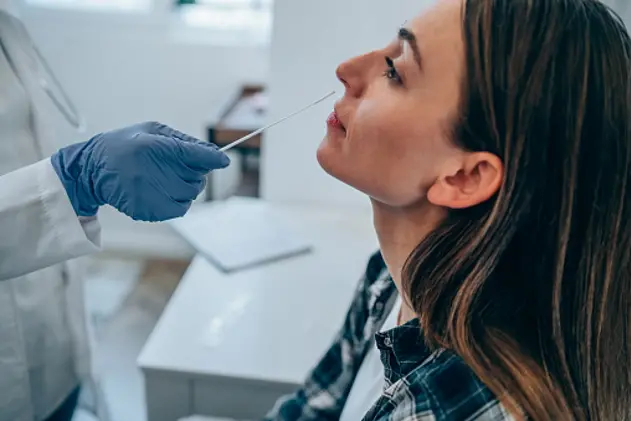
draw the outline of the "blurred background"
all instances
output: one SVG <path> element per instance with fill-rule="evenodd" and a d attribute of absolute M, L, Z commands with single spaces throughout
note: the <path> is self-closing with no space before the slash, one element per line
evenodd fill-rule
<path fill-rule="evenodd" d="M 280 395 L 296 388 L 338 329 L 356 283 L 371 252 L 377 248 L 371 225 L 369 204 L 363 196 L 325 175 L 316 164 L 315 151 L 325 131 L 325 120 L 332 108 L 333 98 L 231 152 L 233 166 L 212 175 L 190 218 L 173 223 L 137 224 L 110 209 L 102 209 L 104 253 L 86 260 L 85 297 L 90 327 L 94 334 L 94 372 L 111 421 L 173 421 L 192 416 L 249 420 L 263 415 Z M 158 120 L 202 139 L 225 144 L 334 90 L 343 93 L 333 71 L 344 59 L 388 44 L 402 24 L 431 4 L 430 0 L 27 0 L 20 6 L 23 19 L 59 79 L 87 120 L 86 133 L 71 132 L 59 118 L 54 127 L 60 139 L 69 144 L 99 132 L 145 120 Z M 86 397 L 76 421 L 93 420 L 91 403 L 100 399 Z M 630 16 L 626 0 L 609 2 L 625 17 Z M 294 338 L 277 336 L 291 327 Z M 220 218 L 221 229 L 210 223 Z"/>

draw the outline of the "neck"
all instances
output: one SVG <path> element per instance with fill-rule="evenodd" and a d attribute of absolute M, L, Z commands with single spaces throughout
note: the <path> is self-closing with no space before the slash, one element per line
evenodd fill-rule
<path fill-rule="evenodd" d="M 372 200 L 374 224 L 379 242 L 381 251 L 389 271 L 403 299 L 399 321 L 400 325 L 418 316 L 410 306 L 402 288 L 402 270 L 409 256 L 418 245 L 440 222 L 445 216 L 445 210 L 431 205 L 426 202 L 414 206 L 403 208 L 394 208 Z"/>

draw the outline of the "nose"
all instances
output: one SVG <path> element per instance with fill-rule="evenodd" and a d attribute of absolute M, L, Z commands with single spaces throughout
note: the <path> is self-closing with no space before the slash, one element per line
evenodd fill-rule
<path fill-rule="evenodd" d="M 372 67 L 370 63 L 373 53 L 355 57 L 344 62 L 339 65 L 336 70 L 336 76 L 344 86 L 348 95 L 355 97 L 360 97 L 363 93 L 367 85 L 368 76 Z"/>

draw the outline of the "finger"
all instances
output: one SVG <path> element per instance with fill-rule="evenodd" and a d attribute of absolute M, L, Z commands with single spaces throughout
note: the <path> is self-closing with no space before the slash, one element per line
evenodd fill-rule
<path fill-rule="evenodd" d="M 179 198 L 173 198 L 180 203 L 186 203 L 194 201 L 205 189 L 207 184 L 205 176 L 204 178 L 193 181 L 188 181 L 187 184 L 191 187 L 187 190 L 189 191 L 189 195 L 185 195 L 183 194 L 179 195 Z"/>
<path fill-rule="evenodd" d="M 206 172 L 217 169 L 225 168 L 230 164 L 230 160 L 228 156 L 213 145 L 206 142 L 199 142 L 179 142 L 179 148 L 181 153 L 181 157 L 183 161 L 187 166 L 200 172 Z"/>
<path fill-rule="evenodd" d="M 188 211 L 193 203 L 191 202 L 182 203 L 174 201 L 168 205 L 170 206 L 164 208 L 159 212 L 153 212 L 147 217 L 137 219 L 150 222 L 157 222 L 166 221 L 184 216 Z"/>
<path fill-rule="evenodd" d="M 198 195 L 203 191 L 206 189 L 207 183 L 207 178 L 205 177 L 203 178 L 195 184 L 193 184 L 198 190 Z"/>
<path fill-rule="evenodd" d="M 164 136 L 186 142 L 200 142 L 200 140 L 192 136 L 186 134 L 170 127 L 164 124 L 157 122 L 147 122 L 142 124 L 142 126 L 147 133 Z"/>
<path fill-rule="evenodd" d="M 179 203 L 186 203 L 195 200 L 201 192 L 204 185 L 202 180 L 197 179 L 197 180 L 190 182 L 181 179 L 171 180 L 167 189 L 167 195 L 175 201 Z"/>
<path fill-rule="evenodd" d="M 199 187 L 201 183 L 199 180 L 194 183 L 188 183 L 181 180 L 176 176 L 166 184 L 161 183 L 157 180 L 150 180 L 145 186 L 143 190 L 145 194 L 142 199 L 134 203 L 133 210 L 129 214 L 133 219 L 152 222 L 164 221 L 183 216 L 188 210 L 194 200 L 200 193 Z"/>

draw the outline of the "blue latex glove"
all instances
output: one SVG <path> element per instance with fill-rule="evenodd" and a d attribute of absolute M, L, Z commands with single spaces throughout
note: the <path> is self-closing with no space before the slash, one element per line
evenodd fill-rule
<path fill-rule="evenodd" d="M 50 158 L 52 163 L 67 192 L 74 209 L 79 216 L 94 216 L 100 206 L 107 204 L 136 220 L 149 221 L 162 221 L 185 215 L 192 202 L 205 187 L 206 174 L 210 171 L 228 166 L 230 159 L 213 144 L 202 142 L 159 123 L 150 122 L 100 134 L 88 141 L 63 148 Z"/>

